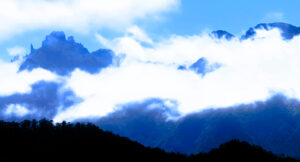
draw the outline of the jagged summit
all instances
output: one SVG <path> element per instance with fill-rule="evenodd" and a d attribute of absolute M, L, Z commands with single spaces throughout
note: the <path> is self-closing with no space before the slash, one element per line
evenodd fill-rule
<path fill-rule="evenodd" d="M 248 29 L 245 34 L 243 34 L 240 38 L 240 40 L 244 40 L 253 38 L 256 34 L 256 30 L 260 30 L 260 29 L 264 30 L 268 30 L 267 31 L 275 28 L 279 29 L 281 31 L 281 35 L 283 39 L 288 40 L 293 39 L 295 35 L 296 36 L 300 34 L 300 28 L 290 24 L 281 22 L 277 22 L 273 23 L 262 23 L 258 24 L 255 26 Z M 210 36 L 214 38 L 221 39 L 225 38 L 226 40 L 230 40 L 235 37 L 234 35 L 226 31 L 222 30 L 215 30 L 210 33 Z"/>
<path fill-rule="evenodd" d="M 51 32 L 48 36 L 47 34 L 45 42 L 49 41 L 50 40 L 58 40 L 65 41 L 66 39 L 65 33 L 61 31 L 55 31 Z"/>
<path fill-rule="evenodd" d="M 45 39 L 42 43 L 42 46 L 50 46 L 50 47 L 54 45 L 56 43 L 61 43 L 65 42 L 72 43 L 76 43 L 73 36 L 69 36 L 67 40 L 65 34 L 65 33 L 61 31 L 54 31 L 52 32 L 48 35 L 47 35 Z"/>
<path fill-rule="evenodd" d="M 217 30 L 210 33 L 212 34 L 210 34 L 212 37 L 220 39 L 225 38 L 226 40 L 230 40 L 235 37 L 234 35 L 226 31 L 222 30 Z"/>
<path fill-rule="evenodd" d="M 90 53 L 82 44 L 75 42 L 74 38 L 71 36 L 66 39 L 65 33 L 60 31 L 56 31 L 47 35 L 40 48 L 35 49 L 31 45 L 31 53 L 25 56 L 25 60 L 21 65 L 19 69 L 20 71 L 25 70 L 31 70 L 40 67 L 51 71 L 56 73 L 60 75 L 66 75 L 73 71 L 74 69 L 78 68 L 82 70 L 86 71 L 90 73 L 95 73 L 111 64 L 113 59 L 114 54 L 111 50 L 105 49 L 101 49 Z"/>

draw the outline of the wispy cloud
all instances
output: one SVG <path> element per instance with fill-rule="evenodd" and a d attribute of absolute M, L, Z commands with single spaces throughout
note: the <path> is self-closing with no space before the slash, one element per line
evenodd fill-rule
<path fill-rule="evenodd" d="M 111 1 L 103 0 L 60 0 L 62 1 L 54 0 L 11 0 L 9 1 L 0 1 L 0 25 L 0 33 L 1 37 L 8 37 L 17 33 L 32 30 L 55 28 L 67 29 L 79 32 L 87 32 L 91 29 L 109 28 L 111 29 L 120 30 L 127 26 L 131 26 L 135 20 L 147 17 L 156 16 L 162 12 L 174 9 L 179 4 L 179 0 L 109 0 Z"/>
<path fill-rule="evenodd" d="M 26 54 L 26 52 L 25 48 L 18 46 L 13 46 L 15 47 L 7 48 L 7 51 L 9 55 L 14 57 L 15 56 L 22 56 Z"/>
<path fill-rule="evenodd" d="M 272 12 L 267 14 L 263 17 L 262 22 L 280 22 L 285 21 L 284 13 L 280 12 Z"/>

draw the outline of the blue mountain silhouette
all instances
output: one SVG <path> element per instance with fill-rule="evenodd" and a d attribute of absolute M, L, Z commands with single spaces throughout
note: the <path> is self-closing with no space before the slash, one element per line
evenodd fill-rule
<path fill-rule="evenodd" d="M 106 49 L 100 49 L 91 53 L 81 44 L 74 41 L 73 37 L 69 37 L 66 39 L 64 32 L 52 32 L 51 34 L 46 36 L 46 39 L 42 43 L 42 47 L 35 49 L 31 46 L 31 53 L 26 56 L 24 61 L 21 65 L 19 69 L 21 71 L 26 69 L 29 70 L 40 67 L 51 71 L 56 73 L 60 75 L 66 75 L 73 71 L 74 69 L 78 68 L 87 72 L 92 73 L 97 73 L 102 69 L 112 64 L 114 54 L 112 50 Z"/>
<path fill-rule="evenodd" d="M 235 37 L 234 35 L 226 31 L 222 30 L 218 30 L 211 32 L 211 36 L 215 38 L 221 39 L 224 38 L 228 40 L 230 40 Z"/>
<path fill-rule="evenodd" d="M 275 28 L 280 29 L 282 37 L 287 40 L 289 40 L 296 36 L 300 34 L 300 27 L 298 27 L 285 23 L 278 22 L 274 23 L 263 23 L 259 24 L 254 27 L 249 28 L 245 34 L 241 36 L 242 41 L 243 40 L 247 39 L 252 38 L 254 37 L 256 33 L 255 30 L 259 29 L 270 30 Z"/>
<path fill-rule="evenodd" d="M 290 40 L 294 38 L 294 36 L 296 36 L 300 34 L 300 28 L 290 24 L 280 22 L 276 22 L 274 23 L 260 23 L 253 27 L 251 27 L 247 30 L 245 34 L 243 34 L 240 38 L 240 40 L 244 40 L 253 38 L 256 34 L 256 30 L 260 30 L 261 29 L 269 31 L 270 30 L 276 28 L 280 30 L 282 38 L 285 40 Z M 222 30 L 217 30 L 210 33 L 210 35 L 214 38 L 220 39 L 225 38 L 226 40 L 230 40 L 235 37 L 234 35 L 226 31 Z"/>

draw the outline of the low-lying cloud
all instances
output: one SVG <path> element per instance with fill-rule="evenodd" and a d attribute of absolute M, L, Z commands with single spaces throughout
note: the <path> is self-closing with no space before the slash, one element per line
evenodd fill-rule
<path fill-rule="evenodd" d="M 205 33 L 200 35 L 188 36 L 176 36 L 156 42 L 147 40 L 147 42 L 152 42 L 150 46 L 145 47 L 142 40 L 129 35 L 111 40 L 106 40 L 102 36 L 98 35 L 99 41 L 105 40 L 106 45 L 113 49 L 119 57 L 125 56 L 118 67 L 109 67 L 94 75 L 76 69 L 66 81 L 66 88 L 72 89 L 77 96 L 83 99 L 83 102 L 72 106 L 65 111 L 57 115 L 54 119 L 55 121 L 68 120 L 73 120 L 77 118 L 96 117 L 102 117 L 119 109 L 124 105 L 133 102 L 140 102 L 152 98 L 159 98 L 167 103 L 171 103 L 170 108 L 177 111 L 182 115 L 198 112 L 208 109 L 214 109 L 266 100 L 275 94 L 280 93 L 292 98 L 300 99 L 300 89 L 298 85 L 300 81 L 300 50 L 299 45 L 300 41 L 300 37 L 297 36 L 290 40 L 283 40 L 279 29 L 274 29 L 268 31 L 263 30 L 257 30 L 254 38 L 245 40 L 234 38 L 229 41 L 224 39 L 216 39 L 211 37 Z M 198 58 L 204 58 L 208 61 L 208 65 L 212 65 L 216 64 L 220 65 L 217 69 L 205 75 L 200 75 L 189 69 L 179 71 L 178 67 L 183 65 L 188 67 L 200 59 Z"/>
<path fill-rule="evenodd" d="M 35 69 L 31 71 L 27 71 L 27 70 L 20 72 L 19 69 L 20 63 L 16 61 L 11 63 L 5 62 L 0 60 L 0 90 L 0 96 L 10 95 L 16 93 L 30 93 L 31 89 L 31 85 L 39 81 L 59 81 L 59 76 L 48 71 L 44 69 L 40 68 Z"/>

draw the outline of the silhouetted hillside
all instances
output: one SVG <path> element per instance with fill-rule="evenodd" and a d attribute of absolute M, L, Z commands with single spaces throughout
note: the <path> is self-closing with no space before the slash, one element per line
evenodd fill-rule
<path fill-rule="evenodd" d="M 168 114 L 174 113 L 170 109 L 164 108 L 151 108 L 150 105 L 163 105 L 163 101 L 155 100 L 150 100 L 140 103 L 130 105 L 105 117 L 95 120 L 80 120 L 92 122 L 104 130 L 111 131 L 116 134 L 127 137 L 132 140 L 136 141 L 146 146 L 155 146 L 167 151 L 179 152 L 185 154 L 195 154 L 199 152 L 209 152 L 211 149 L 216 148 L 232 139 L 237 139 L 251 143 L 259 146 L 278 155 L 283 154 L 300 159 L 300 104 L 299 100 L 289 99 L 281 95 L 277 95 L 265 101 L 262 101 L 251 104 L 239 105 L 221 109 L 216 109 L 208 110 L 197 113 L 192 113 L 177 120 L 168 120 Z"/>
<path fill-rule="evenodd" d="M 261 160 L 265 161 L 270 160 L 285 160 L 283 161 L 290 160 L 294 160 L 294 159 L 287 157 L 283 157 L 285 156 L 280 157 L 276 156 L 270 152 L 268 152 L 263 149 L 259 146 L 251 145 L 249 143 L 245 142 L 241 142 L 238 140 L 232 140 L 224 144 L 220 145 L 220 147 L 216 149 L 213 149 L 209 152 L 204 154 L 202 153 L 196 154 L 198 155 L 193 155 L 189 157 L 192 160 L 221 160 L 219 161 L 226 159 L 230 160 L 251 161 L 256 161 Z"/>
<path fill-rule="evenodd" d="M 41 158 L 49 160 L 50 159 L 60 159 L 62 158 L 70 160 L 87 159 L 100 159 L 98 161 L 109 158 L 112 159 L 119 159 L 123 160 L 127 159 L 142 160 L 155 160 L 159 159 L 166 160 L 190 160 L 194 161 L 201 160 L 215 159 L 224 160 L 229 159 L 252 160 L 256 160 L 260 159 L 265 160 L 288 160 L 288 158 L 279 158 L 257 146 L 252 146 L 245 142 L 241 142 L 234 140 L 222 145 L 218 149 L 214 149 L 206 154 L 201 153 L 187 157 L 186 155 L 172 153 L 168 153 L 156 148 L 145 147 L 138 143 L 103 130 L 92 124 L 85 124 L 79 123 L 73 124 L 64 122 L 55 124 L 55 125 L 50 121 L 44 119 L 39 121 L 33 120 L 32 121 L 26 120 L 20 123 L 14 122 L 8 122 L 0 121 L 0 136 L 1 150 L 0 155 L 2 158 L 19 159 L 36 159 Z"/>

